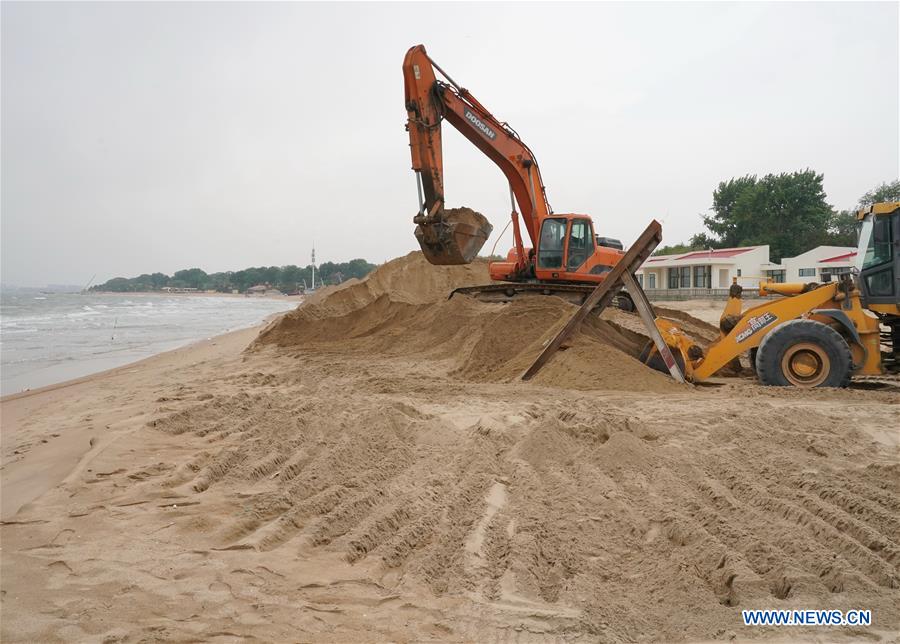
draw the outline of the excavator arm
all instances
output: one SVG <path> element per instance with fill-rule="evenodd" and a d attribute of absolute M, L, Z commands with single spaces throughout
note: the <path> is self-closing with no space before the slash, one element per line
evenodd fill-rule
<path fill-rule="evenodd" d="M 425 254 L 432 263 L 468 263 L 477 253 L 492 228 L 487 221 L 453 221 L 445 210 L 441 129 L 442 121 L 446 120 L 497 165 L 508 180 L 511 192 L 519 206 L 526 231 L 533 244 L 537 241 L 541 220 L 552 212 L 547 200 L 539 169 L 533 154 L 510 127 L 500 122 L 465 89 L 459 86 L 428 57 L 424 46 L 418 44 L 407 52 L 403 66 L 412 166 L 416 174 L 419 191 L 419 211 L 413 221 L 418 224 L 416 235 Z M 517 256 L 517 271 L 525 271 L 527 262 L 514 203 L 511 215 Z M 436 79 L 435 69 L 441 73 L 447 82 Z"/>

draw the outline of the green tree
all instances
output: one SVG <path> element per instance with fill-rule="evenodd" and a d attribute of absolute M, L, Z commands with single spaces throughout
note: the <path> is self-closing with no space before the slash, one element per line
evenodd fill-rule
<path fill-rule="evenodd" d="M 697 247 L 690 243 L 678 243 L 678 244 L 662 246 L 657 248 L 653 253 L 654 256 L 673 255 L 685 253 L 701 249 L 703 247 Z"/>
<path fill-rule="evenodd" d="M 131 280 L 133 284 L 135 290 L 152 290 L 152 277 L 148 274 L 143 274 Z"/>
<path fill-rule="evenodd" d="M 890 182 L 884 182 L 870 190 L 860 197 L 854 210 L 843 210 L 834 212 L 829 226 L 829 244 L 845 246 L 855 246 L 857 242 L 858 222 L 855 211 L 875 203 L 890 201 L 900 201 L 900 179 Z"/>
<path fill-rule="evenodd" d="M 713 194 L 713 215 L 703 216 L 704 224 L 712 235 L 701 234 L 692 238 L 691 243 L 705 242 L 704 246 L 717 248 L 769 244 L 772 261 L 778 262 L 782 257 L 795 255 L 829 241 L 828 232 L 833 222 L 833 209 L 827 202 L 822 182 L 824 176 L 809 169 L 792 173 L 768 174 L 761 178 L 752 175 L 721 182 Z"/>
<path fill-rule="evenodd" d="M 153 289 L 158 290 L 167 285 L 170 279 L 169 276 L 162 273 L 157 272 L 150 275 L 150 281 Z"/>
<path fill-rule="evenodd" d="M 360 279 L 376 268 L 376 266 L 363 259 L 358 258 L 352 260 L 341 266 L 343 267 L 342 271 L 344 274 L 346 279 L 353 278 Z"/>
<path fill-rule="evenodd" d="M 281 269 L 276 266 L 270 266 L 262 269 L 263 282 L 271 285 L 275 285 L 279 282 L 281 275 Z"/>
<path fill-rule="evenodd" d="M 860 208 L 876 203 L 894 201 L 900 201 L 900 180 L 895 180 L 891 182 L 884 182 L 866 193 L 861 197 L 857 205 Z"/>
<path fill-rule="evenodd" d="M 237 289 L 242 292 L 255 285 L 262 283 L 264 280 L 263 273 L 263 269 L 251 267 L 234 273 L 231 278 L 233 286 Z"/>
<path fill-rule="evenodd" d="M 293 292 L 301 282 L 301 269 L 295 265 L 289 265 L 281 268 L 281 274 L 276 285 L 279 290 L 283 292 Z"/>
<path fill-rule="evenodd" d="M 748 176 L 721 182 L 713 194 L 713 204 L 712 209 L 715 214 L 711 216 L 702 216 L 703 221 L 708 230 L 717 238 L 711 241 L 719 247 L 739 246 L 738 240 L 747 234 L 748 229 L 755 228 L 752 224 L 752 214 L 747 212 L 749 203 L 757 193 L 757 176 Z"/>
<path fill-rule="evenodd" d="M 177 287 L 186 288 L 205 289 L 208 276 L 202 269 L 196 268 L 193 268 L 176 271 L 172 277 L 173 283 L 177 283 Z"/>
<path fill-rule="evenodd" d="M 226 293 L 231 292 L 232 288 L 231 277 L 231 272 L 216 272 L 218 273 L 209 274 L 207 280 L 206 285 L 208 289 L 212 289 L 218 292 L 222 292 Z"/>
<path fill-rule="evenodd" d="M 318 268 L 317 273 L 318 273 L 317 280 L 323 284 L 329 283 L 334 272 L 338 271 L 337 265 L 332 262 L 328 261 L 321 264 Z"/>
<path fill-rule="evenodd" d="M 103 285 L 92 287 L 92 289 L 114 292 L 127 292 L 133 290 L 131 281 L 123 277 L 117 277 L 108 281 Z"/>
<path fill-rule="evenodd" d="M 716 248 L 717 241 L 705 233 L 699 233 L 692 236 L 689 241 L 690 246 L 702 250 Z"/>
<path fill-rule="evenodd" d="M 837 246 L 855 246 L 857 242 L 858 223 L 855 212 L 851 211 L 844 210 L 833 212 L 828 229 L 827 244 Z"/>

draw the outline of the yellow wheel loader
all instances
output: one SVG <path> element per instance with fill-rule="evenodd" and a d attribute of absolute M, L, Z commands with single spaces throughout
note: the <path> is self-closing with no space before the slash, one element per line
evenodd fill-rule
<path fill-rule="evenodd" d="M 767 385 L 809 387 L 845 387 L 854 375 L 883 375 L 889 372 L 900 372 L 900 201 L 875 204 L 859 211 L 860 233 L 856 269 L 835 282 L 816 284 L 763 282 L 759 286 L 760 296 L 781 296 L 743 310 L 740 285 L 733 284 L 720 323 L 721 337 L 705 351 L 689 339 L 674 322 L 656 317 L 656 325 L 689 381 L 702 382 L 746 352 L 760 382 Z M 641 357 L 646 364 L 665 370 L 655 345 L 650 342 Z"/>

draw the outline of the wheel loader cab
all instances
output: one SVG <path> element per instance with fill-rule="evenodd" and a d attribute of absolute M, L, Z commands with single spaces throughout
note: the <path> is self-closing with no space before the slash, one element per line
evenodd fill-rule
<path fill-rule="evenodd" d="M 541 227 L 535 267 L 536 277 L 541 280 L 556 281 L 600 282 L 624 253 L 617 249 L 597 246 L 591 219 L 584 215 L 561 215 L 544 219 Z"/>
<path fill-rule="evenodd" d="M 859 242 L 857 253 L 857 267 L 860 271 L 859 286 L 866 307 L 878 312 L 893 314 L 900 313 L 900 232 L 900 201 L 876 204 L 860 211 L 857 215 L 861 222 Z"/>

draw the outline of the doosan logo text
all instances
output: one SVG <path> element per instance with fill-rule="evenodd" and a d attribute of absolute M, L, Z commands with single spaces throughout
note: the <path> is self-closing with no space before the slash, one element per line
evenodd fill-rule
<path fill-rule="evenodd" d="M 465 117 L 488 138 L 493 141 L 496 137 L 496 134 L 488 125 L 483 122 L 473 113 L 467 109 L 465 112 Z"/>

